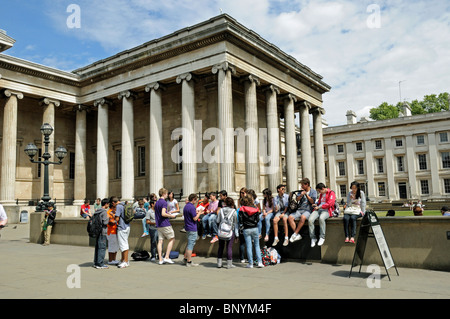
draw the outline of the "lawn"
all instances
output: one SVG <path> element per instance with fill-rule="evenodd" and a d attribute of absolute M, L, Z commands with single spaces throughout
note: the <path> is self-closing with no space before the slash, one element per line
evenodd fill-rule
<path fill-rule="evenodd" d="M 423 212 L 423 216 L 441 216 L 441 212 L 438 210 L 426 210 Z M 409 216 L 414 216 L 413 212 L 411 211 L 396 211 L 395 214 L 396 217 Z M 386 216 L 387 212 L 388 211 L 376 211 L 377 216 Z"/>

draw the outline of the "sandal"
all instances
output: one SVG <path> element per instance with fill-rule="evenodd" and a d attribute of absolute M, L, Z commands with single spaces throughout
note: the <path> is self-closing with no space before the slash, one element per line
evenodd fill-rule
<path fill-rule="evenodd" d="M 347 237 L 346 236 L 345 243 L 349 243 L 349 238 Z"/>
<path fill-rule="evenodd" d="M 354 238 L 351 238 L 350 241 L 350 243 L 355 244 L 355 242 Z"/>

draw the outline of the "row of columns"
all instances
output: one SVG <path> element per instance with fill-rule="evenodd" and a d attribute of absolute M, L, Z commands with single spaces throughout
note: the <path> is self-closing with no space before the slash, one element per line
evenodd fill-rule
<path fill-rule="evenodd" d="M 235 196 L 234 135 L 232 87 L 232 77 L 237 71 L 228 61 L 212 67 L 212 73 L 217 74 L 218 88 L 217 123 L 223 135 L 222 143 L 219 147 L 219 157 L 220 161 L 219 188 L 226 190 L 231 196 Z M 195 104 L 194 81 L 191 72 L 177 76 L 176 83 L 181 84 L 182 96 L 183 171 L 182 183 L 184 196 L 197 192 L 197 166 L 195 137 L 194 132 Z M 17 130 L 17 100 L 23 98 L 23 94 L 6 90 L 4 94 L 7 99 L 5 106 L 3 125 L 2 156 L 3 161 L 1 170 L 0 199 L 3 204 L 15 204 L 15 181 Z M 255 134 L 246 134 L 245 143 L 245 152 L 246 186 L 257 191 L 260 187 L 259 140 L 257 97 L 257 88 L 260 84 L 259 79 L 251 74 L 242 79 L 245 90 L 245 130 Z M 156 193 L 164 184 L 163 160 L 162 91 L 166 88 L 156 81 L 146 86 L 144 90 L 150 94 L 150 111 L 149 168 L 148 173 L 150 177 L 149 192 Z M 133 102 L 137 95 L 131 91 L 119 92 L 118 97 L 122 102 L 122 144 L 121 148 L 122 182 L 122 199 L 131 200 L 134 196 L 134 125 Z M 314 136 L 317 180 L 325 181 L 324 170 L 322 126 L 322 110 L 318 108 L 311 109 L 309 103 L 303 102 L 300 108 L 302 165 L 304 177 L 312 178 L 309 112 L 313 110 Z M 282 182 L 282 169 L 280 161 L 280 143 L 279 120 L 277 103 L 280 91 L 274 84 L 264 88 L 266 99 L 267 141 L 267 153 L 270 158 L 270 170 L 268 174 L 269 188 L 275 191 L 277 185 Z M 113 102 L 104 97 L 93 102 L 98 111 L 97 136 L 97 174 L 96 178 L 97 190 L 97 197 L 104 198 L 109 196 L 108 145 L 108 112 Z M 81 205 L 86 196 L 86 136 L 87 130 L 86 115 L 87 107 L 78 105 L 73 108 L 76 112 L 74 205 Z M 298 164 L 294 112 L 297 99 L 293 94 L 282 95 L 284 105 L 287 185 L 289 190 L 298 189 Z M 44 107 L 43 120 L 54 127 L 55 121 L 55 109 L 61 102 L 46 98 L 40 103 Z M 53 193 L 53 172 L 49 171 L 50 194 Z M 50 142 L 50 150 L 54 150 L 54 133 Z"/>

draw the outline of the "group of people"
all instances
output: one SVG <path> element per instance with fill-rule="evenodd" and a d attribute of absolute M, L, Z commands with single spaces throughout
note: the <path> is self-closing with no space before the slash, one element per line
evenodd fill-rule
<path fill-rule="evenodd" d="M 302 239 L 300 231 L 307 220 L 311 242 L 311 247 L 324 245 L 326 231 L 326 220 L 334 215 L 336 207 L 336 193 L 321 183 L 312 188 L 309 179 L 305 178 L 300 181 L 301 186 L 300 190 L 286 194 L 286 186 L 281 184 L 277 188 L 277 193 L 274 197 L 268 187 L 262 191 L 264 199 L 260 200 L 253 189 L 241 188 L 237 202 L 224 191 L 207 193 L 200 200 L 197 194 L 189 194 L 182 212 L 173 193 L 163 188 L 159 190 L 159 199 L 155 193 L 132 204 L 135 219 L 142 219 L 143 237 L 149 236 L 151 240 L 150 259 L 161 264 L 174 264 L 170 257 L 175 238 L 175 233 L 170 221 L 182 213 L 185 227 L 181 230 L 186 233 L 187 245 L 184 255 L 184 264 L 189 267 L 198 266 L 192 260 L 194 246 L 199 239 L 211 238 L 210 243 L 218 242 L 217 261 L 218 267 L 222 267 L 222 257 L 226 249 L 227 268 L 233 268 L 232 257 L 233 243 L 239 243 L 239 255 L 242 263 L 247 262 L 247 268 L 263 267 L 260 245 L 260 240 L 269 241 L 270 230 L 273 229 L 274 236 L 272 247 L 279 243 L 279 222 L 283 220 L 284 236 L 283 247 Z M 96 241 L 94 267 L 102 269 L 108 267 L 103 260 L 107 249 L 109 253 L 108 265 L 116 265 L 120 268 L 129 267 L 128 252 L 128 239 L 131 224 L 126 222 L 125 213 L 128 202 L 120 202 L 118 198 L 112 197 L 109 199 L 97 200 L 95 213 L 90 215 L 88 201 L 79 213 L 86 218 L 91 218 L 96 214 L 102 214 L 104 229 Z M 366 204 L 365 197 L 357 182 L 353 182 L 344 207 L 344 221 L 345 243 L 355 243 L 356 220 L 364 215 Z M 314 224 L 318 219 L 320 232 L 317 237 Z M 120 261 L 115 260 L 119 249 L 122 255 Z M 163 255 L 163 241 L 167 241 L 165 253 Z M 289 227 L 294 231 L 290 238 L 288 237 Z"/>

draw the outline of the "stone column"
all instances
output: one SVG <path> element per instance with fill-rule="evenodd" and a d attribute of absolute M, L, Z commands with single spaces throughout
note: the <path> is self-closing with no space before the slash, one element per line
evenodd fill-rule
<path fill-rule="evenodd" d="M 296 97 L 291 94 L 289 94 L 283 97 L 284 103 L 285 134 L 285 142 L 286 164 L 287 193 L 298 189 L 298 168 L 297 149 L 296 140 L 295 123 L 294 104 L 297 100 Z"/>
<path fill-rule="evenodd" d="M 366 139 L 365 141 L 364 139 L 364 145 L 366 165 L 366 174 L 367 178 L 366 183 L 367 183 L 365 195 L 368 196 L 372 200 L 376 200 L 374 199 L 378 197 L 378 188 L 376 182 L 375 184 L 374 175 L 374 168 L 373 147 L 373 143 L 370 139 Z"/>
<path fill-rule="evenodd" d="M 409 193 L 410 199 L 416 200 L 420 198 L 418 186 L 418 182 L 416 176 L 416 171 L 417 155 L 414 148 L 415 144 L 413 138 L 412 133 L 408 133 L 410 134 L 405 135 L 406 143 L 406 154 L 405 156 L 407 163 L 408 180 L 409 186 Z"/>
<path fill-rule="evenodd" d="M 429 188 L 431 183 L 430 196 L 434 198 L 440 198 L 442 197 L 440 189 L 440 185 L 441 181 L 439 174 L 439 162 L 441 158 L 437 146 L 438 144 L 436 138 L 436 133 L 428 133 L 429 154 L 430 164 L 429 168 L 431 172 L 431 181 L 429 181 Z"/>
<path fill-rule="evenodd" d="M 76 113 L 76 120 L 75 143 L 75 166 L 74 189 L 74 200 L 73 205 L 82 205 L 86 196 L 86 137 L 87 133 L 86 116 L 86 106 L 79 105 L 74 108 Z"/>
<path fill-rule="evenodd" d="M 260 174 L 259 153 L 258 149 L 259 137 L 258 114 L 257 109 L 257 101 L 256 86 L 260 84 L 259 79 L 252 75 L 250 75 L 243 78 L 245 90 L 245 159 L 246 181 L 246 187 L 249 189 L 253 189 L 257 193 L 261 192 L 260 187 Z"/>
<path fill-rule="evenodd" d="M 235 168 L 234 159 L 235 155 L 234 144 L 233 104 L 232 97 L 232 74 L 235 74 L 235 68 L 227 62 L 224 62 L 218 65 L 215 65 L 212 69 L 212 74 L 218 74 L 218 122 L 219 130 L 222 132 L 223 140 L 220 144 L 219 151 L 220 170 L 219 183 L 219 188 L 228 192 L 229 196 L 234 197 L 236 196 L 235 183 Z"/>
<path fill-rule="evenodd" d="M 60 106 L 60 101 L 47 98 L 45 98 L 39 103 L 44 107 L 43 118 L 43 123 L 47 123 L 51 125 L 54 129 L 53 133 L 49 137 L 50 142 L 49 145 L 49 153 L 53 156 L 48 160 L 52 161 L 56 161 L 54 154 L 55 147 L 54 142 L 56 130 L 55 125 L 55 108 Z M 49 195 L 52 199 L 53 195 L 54 173 L 54 165 L 48 165 L 49 183 Z M 41 175 L 41 197 L 43 196 L 44 190 L 44 167 L 42 164 Z M 42 154 L 44 151 L 44 138 L 42 135 Z"/>
<path fill-rule="evenodd" d="M 325 113 L 324 108 L 316 107 L 311 110 L 313 117 L 313 129 L 314 143 L 315 161 L 315 165 L 316 179 L 313 187 L 319 183 L 323 183 L 326 184 L 325 170 L 324 149 L 323 134 L 322 117 Z"/>
<path fill-rule="evenodd" d="M 162 124 L 162 93 L 163 87 L 157 82 L 155 82 L 146 86 L 145 90 L 150 93 L 150 117 L 149 121 L 150 125 L 149 158 L 149 192 L 154 193 L 158 196 L 159 189 L 164 186 L 163 157 L 163 140 L 162 133 L 163 135 Z"/>
<path fill-rule="evenodd" d="M 7 206 L 15 205 L 15 194 L 16 172 L 17 137 L 18 100 L 23 98 L 23 94 L 19 92 L 14 92 L 10 90 L 5 90 L 4 93 L 7 99 L 4 109 L 3 122 L 2 145 L 2 158 L 1 173 L 0 196 L 0 201 L 2 205 Z"/>
<path fill-rule="evenodd" d="M 267 170 L 269 188 L 273 194 L 276 194 L 276 187 L 282 182 L 280 159 L 280 142 L 279 119 L 277 104 L 277 96 L 280 92 L 276 86 L 270 85 L 265 89 L 266 97 L 266 106 L 267 136 L 267 146 L 268 150 L 267 153 L 270 160 Z"/>
<path fill-rule="evenodd" d="M 194 129 L 195 113 L 195 102 L 194 81 L 190 72 L 177 77 L 176 82 L 182 84 L 182 136 L 183 134 L 182 145 L 183 153 L 182 158 L 183 164 L 182 173 L 183 182 L 182 180 L 183 198 L 188 197 L 190 194 L 198 192 L 197 187 L 197 171 L 195 133 Z"/>
<path fill-rule="evenodd" d="M 384 139 L 385 151 L 386 170 L 387 182 L 387 188 L 388 199 L 392 202 L 393 200 L 397 200 L 400 198 L 397 194 L 397 190 L 395 181 L 394 170 L 395 165 L 393 153 L 393 145 L 391 137 Z"/>
<path fill-rule="evenodd" d="M 97 166 L 96 175 L 96 188 L 97 198 L 101 198 L 101 199 L 110 197 L 109 190 L 109 164 L 108 166 L 109 144 L 108 131 L 109 121 L 108 116 L 109 110 L 109 106 L 113 103 L 103 98 L 95 101 L 94 106 L 98 108 L 97 129 L 97 157 L 96 168 Z"/>
<path fill-rule="evenodd" d="M 130 91 L 126 91 L 119 93 L 118 98 L 122 100 L 122 139 L 121 152 L 122 170 L 121 193 L 121 199 L 125 201 L 129 201 L 134 199 L 134 179 L 135 175 L 134 170 L 134 119 L 133 102 L 135 95 Z"/>
<path fill-rule="evenodd" d="M 312 181 L 312 165 L 311 142 L 310 127 L 309 116 L 309 112 L 312 106 L 307 102 L 305 101 L 300 104 L 300 112 L 301 148 L 302 173 L 302 177 L 308 178 Z"/>

